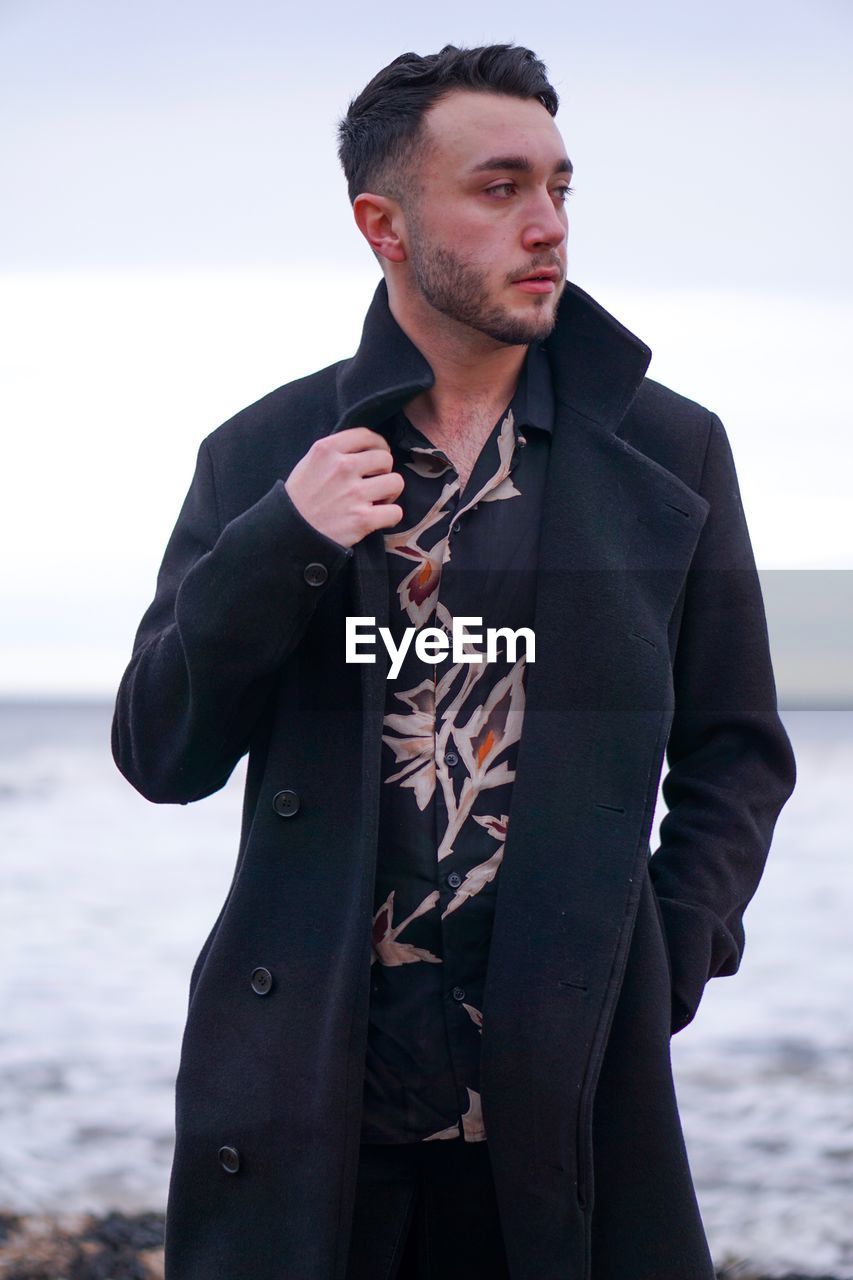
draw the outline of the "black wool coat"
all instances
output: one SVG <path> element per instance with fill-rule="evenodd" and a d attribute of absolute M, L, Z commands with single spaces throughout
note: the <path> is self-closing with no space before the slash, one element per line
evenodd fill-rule
<path fill-rule="evenodd" d="M 778 711 L 762 598 L 727 435 L 716 414 L 646 377 L 651 350 L 571 281 L 547 343 L 557 409 L 541 528 L 535 623 L 536 658 L 527 671 L 527 701 L 483 1003 L 481 1099 L 512 1280 L 711 1280 L 713 1269 L 689 1167 L 672 1079 L 670 1039 L 694 1017 L 708 979 L 737 972 L 744 950 L 743 913 L 759 884 L 778 814 L 794 786 L 796 765 Z M 112 733 L 113 757 L 124 776 L 151 802 L 188 804 L 219 790 L 248 751 L 242 830 L 232 884 L 194 966 L 176 1088 L 176 1142 L 166 1220 L 166 1280 L 344 1280 L 357 1166 L 368 1005 L 386 654 L 378 644 L 376 665 L 344 662 L 344 616 L 368 616 L 387 626 L 388 595 L 382 530 L 345 549 L 312 527 L 292 505 L 283 481 L 316 438 L 357 424 L 375 427 L 433 381 L 432 369 L 390 313 L 384 280 L 376 289 L 356 355 L 271 392 L 207 435 L 117 694 Z M 666 813 L 654 855 L 649 840 L 663 761 Z"/>

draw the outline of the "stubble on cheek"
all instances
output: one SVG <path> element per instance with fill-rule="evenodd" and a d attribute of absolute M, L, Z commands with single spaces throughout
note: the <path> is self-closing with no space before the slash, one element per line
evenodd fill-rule
<path fill-rule="evenodd" d="M 496 340 L 510 345 L 521 344 L 546 337 L 553 327 L 556 315 L 552 294 L 534 300 L 535 309 L 522 316 L 490 299 L 489 272 L 467 263 L 443 245 L 432 243 L 416 233 L 410 252 L 413 273 L 423 297 L 436 310 L 463 324 L 485 333 Z M 508 277 L 502 284 L 508 292 L 512 287 Z"/>

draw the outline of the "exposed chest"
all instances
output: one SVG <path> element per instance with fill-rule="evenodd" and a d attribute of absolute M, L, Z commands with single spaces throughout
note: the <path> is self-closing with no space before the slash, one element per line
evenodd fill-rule
<path fill-rule="evenodd" d="M 460 492 L 464 490 L 485 443 L 491 434 L 495 419 L 477 418 L 454 428 L 447 429 L 431 427 L 422 431 L 434 446 L 441 449 L 451 462 L 459 477 Z"/>

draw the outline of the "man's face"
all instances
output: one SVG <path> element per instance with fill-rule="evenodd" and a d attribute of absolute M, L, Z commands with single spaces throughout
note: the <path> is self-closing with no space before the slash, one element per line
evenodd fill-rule
<path fill-rule="evenodd" d="M 547 110 L 537 101 L 484 92 L 454 91 L 429 109 L 424 120 L 428 143 L 423 161 L 417 163 L 414 176 L 421 189 L 405 212 L 407 251 L 415 283 L 425 300 L 436 310 L 505 344 L 523 344 L 546 337 L 554 327 L 558 302 L 565 284 L 568 221 L 565 199 L 572 172 L 560 134 Z M 550 280 L 518 282 L 538 271 L 550 272 Z"/>

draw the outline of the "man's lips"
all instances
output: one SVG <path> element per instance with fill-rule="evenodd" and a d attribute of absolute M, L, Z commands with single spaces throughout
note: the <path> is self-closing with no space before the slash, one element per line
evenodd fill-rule
<path fill-rule="evenodd" d="M 539 271 L 532 272 L 527 276 L 514 281 L 513 285 L 526 292 L 541 293 L 553 292 L 561 276 L 561 272 L 555 268 L 545 268 Z"/>
<path fill-rule="evenodd" d="M 513 287 L 516 287 L 525 292 L 538 293 L 549 293 L 555 291 L 556 287 L 556 280 L 549 278 L 526 278 L 521 280 L 513 282 Z"/>

